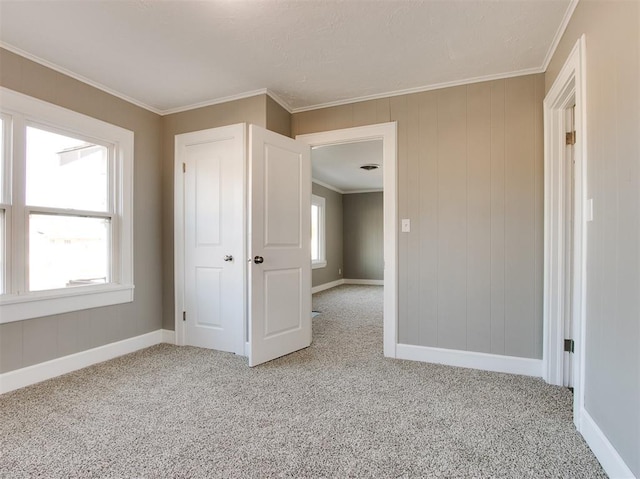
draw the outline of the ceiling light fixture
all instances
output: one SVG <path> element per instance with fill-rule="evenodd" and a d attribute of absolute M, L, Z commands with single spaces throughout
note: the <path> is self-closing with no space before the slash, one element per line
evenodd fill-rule
<path fill-rule="evenodd" d="M 378 164 L 366 164 L 359 167 L 362 169 L 368 171 L 374 170 L 379 168 L 381 166 Z"/>

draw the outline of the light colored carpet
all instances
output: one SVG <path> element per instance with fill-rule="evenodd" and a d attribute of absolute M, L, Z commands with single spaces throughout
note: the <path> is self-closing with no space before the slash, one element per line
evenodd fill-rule
<path fill-rule="evenodd" d="M 250 370 L 243 357 L 196 348 L 160 345 L 0 397 L 0 478 L 63 477 L 229 478 L 302 477 L 575 478 L 607 477 L 571 422 L 571 395 L 566 389 L 548 386 L 538 379 L 387 359 L 382 357 L 382 287 L 345 286 L 314 295 L 314 308 L 323 312 L 314 321 L 314 342 L 310 348 Z"/>

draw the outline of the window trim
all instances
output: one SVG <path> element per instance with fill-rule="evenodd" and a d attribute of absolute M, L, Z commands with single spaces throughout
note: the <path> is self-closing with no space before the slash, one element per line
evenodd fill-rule
<path fill-rule="evenodd" d="M 315 260 L 312 259 L 312 269 L 317 269 L 327 267 L 326 254 L 326 198 L 312 194 L 311 205 L 319 207 L 318 233 L 319 259 Z"/>
<path fill-rule="evenodd" d="M 39 211 L 46 208 L 34 208 L 24 204 L 24 198 L 1 198 L 0 203 L 8 200 L 7 209 L 8 213 L 5 224 L 5 237 L 7 248 L 5 284 L 8 292 L 0 295 L 0 324 L 62 313 L 131 302 L 134 296 L 133 271 L 133 188 L 134 132 L 53 104 L 5 88 L 0 86 L 0 106 L 3 116 L 10 116 L 12 129 L 11 140 L 13 153 L 6 162 L 5 185 L 17 194 L 24 194 L 24 170 L 25 166 L 24 137 L 27 125 L 41 125 L 57 132 L 67 132 L 72 135 L 91 139 L 97 143 L 108 146 L 113 153 L 110 176 L 114 180 L 109 192 L 113 197 L 113 205 L 111 281 L 103 285 L 91 285 L 41 291 L 27 291 L 25 278 L 27 261 L 25 248 L 27 230 L 25 224 L 29 210 Z M 103 212 L 91 212 L 91 216 L 104 216 Z M 69 215 L 76 216 L 77 210 L 68 210 Z M 16 164 L 13 155 L 20 157 Z"/>

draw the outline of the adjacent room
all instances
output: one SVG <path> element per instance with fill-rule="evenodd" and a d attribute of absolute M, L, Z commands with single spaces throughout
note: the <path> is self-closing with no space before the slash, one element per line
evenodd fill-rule
<path fill-rule="evenodd" d="M 640 4 L 639 0 L 299 1 L 28 1 L 0 1 L 0 477 L 507 477 L 640 478 Z"/>

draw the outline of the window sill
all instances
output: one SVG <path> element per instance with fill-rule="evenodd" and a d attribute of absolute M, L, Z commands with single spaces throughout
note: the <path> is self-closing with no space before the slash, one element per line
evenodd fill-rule
<path fill-rule="evenodd" d="M 0 296 L 0 324 L 87 309 L 132 302 L 134 297 L 134 285 L 126 285 L 112 284 L 105 285 L 36 292 L 20 295 L 8 295 Z"/>
<path fill-rule="evenodd" d="M 312 264 L 312 269 L 316 269 L 323 268 L 327 266 L 327 262 L 325 261 L 313 261 Z"/>

